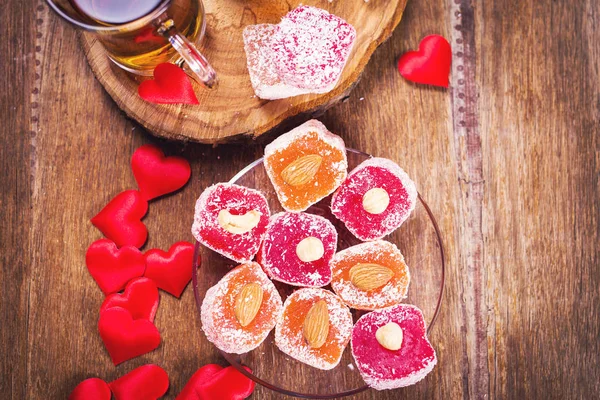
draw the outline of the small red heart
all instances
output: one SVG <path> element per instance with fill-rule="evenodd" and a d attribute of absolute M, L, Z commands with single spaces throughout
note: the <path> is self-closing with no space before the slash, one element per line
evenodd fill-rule
<path fill-rule="evenodd" d="M 160 343 L 160 336 L 159 332 L 152 322 L 144 319 L 133 320 L 132 315 L 126 310 L 120 307 L 114 307 L 101 312 L 98 324 L 99 333 L 114 364 L 117 365 L 125 361 L 147 353 L 157 348 Z"/>
<path fill-rule="evenodd" d="M 122 377 L 117 379 L 109 384 L 116 400 L 155 400 L 164 395 L 168 389 L 169 385 L 169 379 L 167 373 L 159 366 L 152 364 L 148 364 L 137 368 Z"/>
<path fill-rule="evenodd" d="M 452 52 L 450 44 L 444 37 L 437 35 L 431 35 L 425 37 L 420 43 L 418 51 L 410 51 L 401 56 L 398 62 L 398 69 L 400 73 L 405 79 L 418 83 L 446 87 L 449 85 L 449 76 L 451 65 Z"/>
<path fill-rule="evenodd" d="M 194 252 L 194 246 L 190 243 L 182 241 L 172 245 L 167 253 L 159 249 L 151 249 L 145 253 L 146 267 L 145 276 L 153 280 L 159 288 L 179 298 L 192 277 L 192 268 Z"/>
<path fill-rule="evenodd" d="M 159 293 L 156 284 L 150 279 L 142 277 L 131 280 L 127 285 L 123 294 L 114 293 L 106 297 L 100 309 L 101 314 L 106 310 L 113 307 L 120 307 L 126 309 L 132 316 L 133 320 L 144 319 L 153 323 L 159 303 Z"/>
<path fill-rule="evenodd" d="M 239 400 L 245 399 L 251 395 L 255 386 L 255 382 L 248 378 L 232 366 L 224 368 L 214 364 L 209 364 L 199 369 L 190 379 L 182 391 L 175 400 L 214 400 L 218 399 Z M 244 367 L 247 371 L 252 372 L 248 367 Z"/>
<path fill-rule="evenodd" d="M 190 178 L 191 172 L 190 164 L 184 158 L 172 156 L 167 158 L 159 147 L 152 145 L 145 145 L 138 148 L 134 153 L 131 162 L 131 166 L 140 191 L 143 199 L 150 200 L 175 191 L 184 186 Z"/>
<path fill-rule="evenodd" d="M 107 238 L 115 242 L 119 247 L 131 245 L 139 248 L 144 244 L 147 238 L 147 228 L 141 221 L 147 212 L 148 208 L 147 200 L 144 200 L 140 192 L 135 190 L 127 190 L 117 195 L 95 216 L 91 220 L 92 224 L 98 228 Z"/>
<path fill-rule="evenodd" d="M 106 382 L 101 379 L 97 378 L 90 378 L 81 382 L 71 393 L 68 398 L 68 400 L 111 400 L 111 391 L 109 386 Z"/>
<path fill-rule="evenodd" d="M 89 271 L 103 292 L 107 295 L 122 290 L 128 282 L 132 279 L 143 276 L 145 269 L 145 262 L 144 255 L 135 246 L 126 246 L 118 249 L 115 243 L 107 239 L 100 239 L 91 244 L 86 253 L 86 264 Z"/>
<path fill-rule="evenodd" d="M 159 104 L 199 104 L 198 100 L 195 94 L 189 78 L 183 70 L 174 64 L 168 63 L 163 63 L 156 66 L 154 73 L 154 80 L 147 80 L 141 83 L 138 88 L 138 93 L 140 97 L 146 101 Z"/>

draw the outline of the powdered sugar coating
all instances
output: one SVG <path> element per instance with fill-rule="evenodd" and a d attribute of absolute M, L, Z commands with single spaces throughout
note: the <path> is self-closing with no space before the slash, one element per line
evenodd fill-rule
<path fill-rule="evenodd" d="M 318 90 L 336 84 L 347 61 L 353 46 L 356 35 L 355 29 L 344 20 L 326 11 L 315 7 L 305 6 L 300 6 L 286 14 L 280 24 L 277 39 L 273 41 L 272 46 L 274 50 L 275 64 L 283 81 L 300 88 Z"/>
<path fill-rule="evenodd" d="M 352 316 L 350 311 L 336 295 L 324 289 L 307 288 L 296 291 L 286 299 L 283 311 L 276 326 L 275 337 L 275 343 L 281 351 L 302 362 L 319 369 L 328 370 L 338 365 L 344 350 L 350 339 L 352 331 Z M 323 299 L 328 306 L 330 328 L 327 339 L 324 345 L 317 349 L 312 348 L 307 344 L 303 334 L 302 326 L 307 313 L 314 304 Z"/>
<path fill-rule="evenodd" d="M 347 161 L 345 144 L 342 138 L 332 133 L 318 120 L 310 120 L 280 136 L 265 147 L 264 158 L 264 166 L 268 176 L 272 183 L 283 208 L 289 211 L 296 212 L 303 211 L 335 191 L 338 186 L 346 179 L 348 166 Z M 295 190 L 282 180 L 278 169 L 296 160 L 298 156 L 287 158 L 286 153 L 294 145 L 299 155 L 317 154 L 324 158 L 318 173 L 323 174 L 328 182 L 319 182 L 319 175 L 312 181 L 302 186 L 300 194 L 293 194 Z M 319 193 L 311 189 L 311 185 L 319 188 Z"/>
<path fill-rule="evenodd" d="M 385 241 L 380 240 L 356 245 L 336 253 L 331 262 L 333 276 L 331 284 L 333 289 L 349 307 L 357 309 L 368 310 L 379 309 L 400 303 L 407 296 L 410 280 L 410 272 L 404 261 L 404 257 L 395 244 Z M 349 269 L 358 263 L 374 263 L 391 269 L 394 273 L 392 279 L 382 287 L 368 291 L 361 290 L 351 283 L 349 276 Z"/>
<path fill-rule="evenodd" d="M 393 307 L 371 312 L 362 316 L 356 323 L 353 329 L 351 343 L 352 353 L 360 373 L 367 385 L 378 390 L 392 389 L 412 385 L 423 379 L 428 373 L 432 371 L 437 362 L 436 353 L 427 338 L 424 319 L 421 310 L 414 306 L 401 304 Z M 375 336 L 376 330 L 390 322 L 394 322 L 402 328 L 403 334 L 402 347 L 396 351 L 389 350 L 381 346 Z"/>
<path fill-rule="evenodd" d="M 262 99 L 272 100 L 290 97 L 303 94 L 311 93 L 311 91 L 293 86 L 284 82 L 278 74 L 275 63 L 275 59 L 272 55 L 272 43 L 275 37 L 275 33 L 279 30 L 279 26 L 271 24 L 248 25 L 243 31 L 244 46 L 251 83 L 256 95 Z"/>
<path fill-rule="evenodd" d="M 228 353 L 235 353 L 240 354 L 245 353 L 257 347 L 263 342 L 275 325 L 280 316 L 282 309 L 282 300 L 274 285 L 262 270 L 259 264 L 254 262 L 238 266 L 229 272 L 214 286 L 206 292 L 201 308 L 201 316 L 202 328 L 208 340 L 212 342 L 216 347 Z M 235 317 L 233 309 L 237 298 L 244 285 L 253 282 L 259 283 L 263 290 L 263 301 L 256 317 L 248 326 L 242 327 Z"/>
<path fill-rule="evenodd" d="M 219 183 L 205 189 L 196 202 L 194 220 L 192 228 L 192 233 L 197 240 L 205 246 L 239 263 L 250 262 L 258 250 L 266 231 L 270 213 L 268 203 L 265 197 L 260 191 L 229 183 Z M 218 214 L 222 209 L 227 209 L 233 214 L 239 215 L 254 210 L 258 211 L 261 215 L 258 225 L 248 232 L 241 234 L 235 234 L 227 231 L 218 224 Z"/>
<path fill-rule="evenodd" d="M 367 241 L 380 239 L 396 230 L 409 216 L 416 206 L 417 192 L 415 184 L 401 168 L 391 160 L 382 158 L 372 158 L 365 161 L 351 171 L 346 180 L 334 194 L 331 203 L 331 209 L 334 215 L 344 223 L 350 232 L 363 241 Z M 390 202 L 386 210 L 380 214 L 370 214 L 363 207 L 362 203 L 364 194 L 369 190 L 375 188 L 384 188 L 389 196 Z"/>
<path fill-rule="evenodd" d="M 356 35 L 354 28 L 340 18 L 325 11 L 314 7 L 300 6 L 286 15 L 278 25 L 268 24 L 251 25 L 244 29 L 243 36 L 249 74 L 253 88 L 257 96 L 263 99 L 280 99 L 308 93 L 326 93 L 332 90 L 337 84 L 351 51 Z"/>
<path fill-rule="evenodd" d="M 336 230 L 332 223 L 325 218 L 313 214 L 284 212 L 273 215 L 270 219 L 267 231 L 257 259 L 271 278 L 294 286 L 319 287 L 329 284 L 332 277 L 330 262 L 336 251 L 338 235 Z M 323 243 L 324 253 L 320 259 L 310 262 L 305 262 L 299 259 L 296 253 L 297 244 L 307 237 L 316 237 Z"/>

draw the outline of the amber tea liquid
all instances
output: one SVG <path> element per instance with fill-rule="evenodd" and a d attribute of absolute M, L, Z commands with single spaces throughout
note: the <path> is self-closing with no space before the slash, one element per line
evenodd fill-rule
<path fill-rule="evenodd" d="M 151 14 L 156 14 L 158 21 L 164 21 L 172 19 L 180 33 L 188 38 L 191 42 L 196 42 L 202 30 L 203 16 L 200 0 L 69 0 L 73 6 L 84 18 L 108 27 L 133 22 Z M 151 75 L 155 66 L 163 62 L 172 62 L 179 58 L 176 52 L 164 37 L 156 33 L 156 26 L 152 21 L 145 25 L 134 29 L 110 34 L 99 35 L 99 39 L 104 45 L 110 58 L 125 69 L 138 74 Z M 164 9 L 166 4 L 167 8 L 165 13 L 158 12 L 159 9 Z"/>

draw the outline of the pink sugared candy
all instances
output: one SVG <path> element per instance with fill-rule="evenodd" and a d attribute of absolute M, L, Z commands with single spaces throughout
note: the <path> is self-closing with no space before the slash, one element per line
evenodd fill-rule
<path fill-rule="evenodd" d="M 391 389 L 412 385 L 423 379 L 428 373 L 432 371 L 437 362 L 436 353 L 427 338 L 424 318 L 421 310 L 414 306 L 401 304 L 393 307 L 371 312 L 362 316 L 356 323 L 353 329 L 351 343 L 352 353 L 359 371 L 365 382 L 371 387 L 378 390 Z"/>
<path fill-rule="evenodd" d="M 311 214 L 283 212 L 273 215 L 270 219 L 266 235 L 258 256 L 259 262 L 271 278 L 294 286 L 319 287 L 329 284 L 332 278 L 330 262 L 337 249 L 337 233 L 332 223 L 323 217 Z"/>
<path fill-rule="evenodd" d="M 368 241 L 380 239 L 396 230 L 409 216 L 416 206 L 417 192 L 415 184 L 401 168 L 391 160 L 380 158 L 372 158 L 365 161 L 355 168 L 348 176 L 346 180 L 333 195 L 331 203 L 331 209 L 334 215 L 343 222 L 351 233 L 361 240 Z"/>
<path fill-rule="evenodd" d="M 351 52 L 356 36 L 356 30 L 344 20 L 319 8 L 307 6 L 300 6 L 286 14 L 278 25 L 263 24 L 246 27 L 243 34 L 248 67 L 253 87 L 257 96 L 264 99 L 279 99 L 307 93 L 325 93 L 331 91 L 336 85 Z"/>
<path fill-rule="evenodd" d="M 270 214 L 267 200 L 261 192 L 238 185 L 226 183 L 219 183 L 206 189 L 197 200 L 192 233 L 197 240 L 207 247 L 239 263 L 249 262 L 258 251 L 266 230 Z"/>

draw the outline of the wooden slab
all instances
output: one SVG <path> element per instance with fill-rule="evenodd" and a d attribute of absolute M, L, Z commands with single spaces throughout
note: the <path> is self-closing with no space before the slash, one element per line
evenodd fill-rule
<path fill-rule="evenodd" d="M 283 124 L 299 123 L 313 116 L 319 115 L 345 97 L 355 85 L 375 49 L 388 38 L 401 19 L 407 0 L 335 1 L 331 3 L 324 0 L 301 1 L 257 0 L 250 1 L 230 0 L 205 0 L 207 24 L 206 35 L 202 43 L 203 51 L 218 73 L 220 83 L 216 89 L 210 90 L 195 84 L 195 88 L 200 102 L 200 106 L 178 105 L 158 105 L 147 103 L 137 96 L 138 81 L 132 76 L 113 65 L 106 56 L 102 45 L 91 33 L 82 34 L 81 40 L 86 56 L 94 74 L 117 104 L 127 115 L 136 120 L 151 132 L 162 137 L 214 144 L 249 137 L 257 137 Z M 306 95 L 274 101 L 261 100 L 254 95 L 246 66 L 246 59 L 243 47 L 242 32 L 245 26 L 258 23 L 277 23 L 283 15 L 301 3 L 320 7 L 345 19 L 357 29 L 357 38 L 350 59 L 336 88 L 329 93 L 320 95 Z"/>

